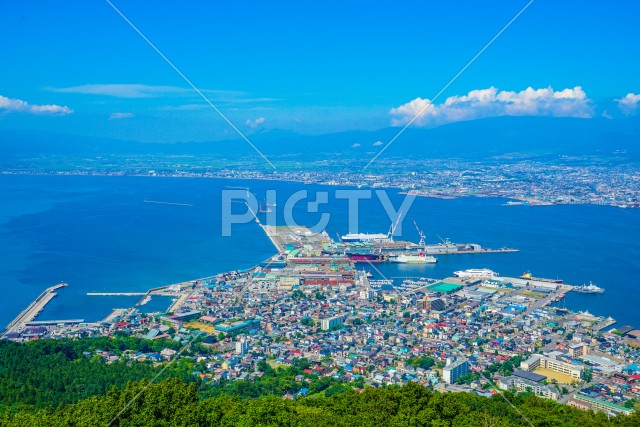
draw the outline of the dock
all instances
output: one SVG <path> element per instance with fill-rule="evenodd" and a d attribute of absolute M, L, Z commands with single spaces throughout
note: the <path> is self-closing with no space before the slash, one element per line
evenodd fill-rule
<path fill-rule="evenodd" d="M 113 311 L 102 320 L 102 322 L 109 323 L 113 321 L 114 319 L 122 316 L 128 313 L 131 309 L 114 309 Z"/>
<path fill-rule="evenodd" d="M 48 288 L 41 294 L 24 310 L 8 325 L 3 335 L 23 329 L 24 327 L 29 326 L 51 300 L 57 295 L 56 291 L 64 287 L 69 286 L 65 283 L 61 283 L 59 284 Z"/>
<path fill-rule="evenodd" d="M 186 300 L 191 296 L 191 292 L 187 293 L 184 293 L 179 296 L 172 304 L 167 311 L 167 312 L 171 313 L 174 312 L 185 303 Z"/>
<path fill-rule="evenodd" d="M 85 295 L 90 296 L 143 296 L 147 295 L 147 292 L 89 292 Z"/>
<path fill-rule="evenodd" d="M 281 254 L 285 252 L 284 245 L 280 245 L 281 241 L 275 237 L 278 235 L 278 227 L 271 225 L 264 225 L 260 224 L 260 225 L 271 242 L 271 244 L 275 247 L 277 251 Z"/>
<path fill-rule="evenodd" d="M 595 325 L 591 328 L 594 332 L 598 332 L 611 326 L 617 323 L 618 322 L 614 319 L 609 317 L 599 322 L 599 323 Z"/>
<path fill-rule="evenodd" d="M 55 320 L 48 320 L 36 321 L 26 322 L 24 326 L 47 326 L 68 325 L 79 324 L 84 323 L 84 319 L 59 319 Z"/>

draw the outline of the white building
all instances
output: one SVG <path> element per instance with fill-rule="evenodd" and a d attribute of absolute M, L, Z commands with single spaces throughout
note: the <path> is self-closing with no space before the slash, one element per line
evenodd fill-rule
<path fill-rule="evenodd" d="M 322 319 L 321 324 L 322 329 L 325 330 L 330 330 L 343 324 L 346 317 L 345 315 L 337 315 L 339 316 L 335 316 L 324 319 Z"/>
<path fill-rule="evenodd" d="M 247 341 L 243 338 L 236 342 L 235 346 L 235 350 L 236 354 L 241 355 L 243 355 L 247 353 L 248 349 L 248 345 Z"/>
<path fill-rule="evenodd" d="M 574 379 L 580 380 L 584 368 L 582 365 L 578 365 L 561 361 L 554 358 L 538 354 L 534 354 L 527 360 L 521 362 L 520 367 L 527 371 L 533 371 L 538 367 L 547 369 L 567 375 Z"/>
<path fill-rule="evenodd" d="M 560 395 L 558 390 L 554 387 L 516 376 L 508 376 L 498 380 L 498 386 L 503 389 L 508 390 L 514 388 L 520 391 L 529 391 L 540 397 L 554 400 L 558 400 Z"/>
<path fill-rule="evenodd" d="M 444 367 L 443 370 L 443 378 L 446 383 L 450 384 L 454 383 L 459 378 L 465 375 L 469 370 L 469 365 L 468 360 L 464 358 L 460 358 Z"/>

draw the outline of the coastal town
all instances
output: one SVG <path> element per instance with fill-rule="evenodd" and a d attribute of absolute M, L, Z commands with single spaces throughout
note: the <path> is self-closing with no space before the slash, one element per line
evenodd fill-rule
<path fill-rule="evenodd" d="M 110 363 L 125 357 L 141 363 L 165 364 L 186 357 L 193 358 L 206 368 L 193 373 L 212 386 L 227 381 L 252 381 L 261 376 L 260 366 L 287 367 L 305 360 L 304 373 L 296 377 L 297 391 L 281 396 L 290 399 L 310 394 L 308 384 L 314 379 L 327 377 L 353 385 L 357 389 L 417 383 L 441 392 L 462 391 L 488 396 L 506 391 L 532 394 L 585 410 L 603 411 L 609 414 L 631 414 L 640 395 L 640 331 L 627 325 L 611 329 L 616 320 L 563 309 L 563 297 L 577 288 L 559 281 L 528 276 L 506 277 L 487 269 L 452 272 L 452 277 L 440 281 L 424 277 L 389 279 L 380 274 L 372 260 L 361 259 L 356 263 L 349 255 L 328 249 L 337 245 L 325 232 L 314 233 L 306 227 L 262 226 L 278 253 L 253 268 L 156 288 L 142 294 L 136 307 L 117 309 L 100 322 L 87 323 L 80 319 L 37 321 L 37 315 L 63 284 L 48 289 L 10 324 L 2 338 L 19 342 L 37 339 L 127 335 L 152 340 L 168 339 L 180 344 L 183 351 L 168 347 L 160 351 L 123 354 L 100 350 L 97 354 Z M 151 313 L 144 311 L 150 298 L 171 298 L 171 305 L 166 311 Z M 205 351 L 182 353 L 196 340 Z"/>
<path fill-rule="evenodd" d="M 466 161 L 459 159 L 385 159 L 367 170 L 350 164 L 347 160 L 335 158 L 314 162 L 288 162 L 276 170 L 266 170 L 258 163 L 240 168 L 231 168 L 227 163 L 219 164 L 219 159 L 204 157 L 197 160 L 191 157 L 131 156 L 98 157 L 87 164 L 85 157 L 58 159 L 53 165 L 47 157 L 29 158 L 28 163 L 12 159 L 0 160 L 2 174 L 27 174 L 109 176 L 136 176 L 278 180 L 311 184 L 364 188 L 395 188 L 412 195 L 447 199 L 463 197 L 492 197 L 512 200 L 510 204 L 528 204 L 538 206 L 573 204 L 613 206 L 623 208 L 640 208 L 640 170 L 635 163 L 603 162 L 592 164 L 593 159 L 565 158 L 553 160 L 501 160 Z"/>

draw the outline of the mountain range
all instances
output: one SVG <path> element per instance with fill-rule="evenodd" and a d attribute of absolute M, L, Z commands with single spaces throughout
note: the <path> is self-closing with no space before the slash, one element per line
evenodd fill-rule
<path fill-rule="evenodd" d="M 433 128 L 408 128 L 384 153 L 384 157 L 401 158 L 457 158 L 478 160 L 489 157 L 600 156 L 606 157 L 613 156 L 635 160 L 640 159 L 640 117 L 617 119 L 595 118 L 586 119 L 545 117 L 508 117 L 504 116 L 449 124 Z M 180 155 L 240 156 L 254 153 L 251 147 L 240 138 L 230 140 L 205 142 L 147 143 L 81 136 L 19 130 L 0 130 L 0 155 L 11 156 L 44 155 L 48 154 L 65 155 L 151 154 Z M 395 126 L 372 131 L 351 131 L 319 135 L 306 135 L 280 130 L 275 130 L 249 135 L 250 140 L 266 155 L 277 157 L 287 156 L 302 161 L 324 156 L 339 156 L 343 159 L 360 159 L 370 157 L 384 147 L 401 129 Z"/>

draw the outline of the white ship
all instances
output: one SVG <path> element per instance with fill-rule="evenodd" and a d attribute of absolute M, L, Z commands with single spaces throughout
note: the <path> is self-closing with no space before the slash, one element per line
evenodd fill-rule
<path fill-rule="evenodd" d="M 432 263 L 436 263 L 437 259 L 432 256 L 428 256 L 423 253 L 417 255 L 411 254 L 400 254 L 389 258 L 389 262 L 404 263 L 419 264 Z"/>
<path fill-rule="evenodd" d="M 457 271 L 453 272 L 456 277 L 465 279 L 468 278 L 483 278 L 488 279 L 499 276 L 499 274 L 491 270 L 487 269 L 466 269 L 468 270 Z"/>
<path fill-rule="evenodd" d="M 373 234 L 365 233 L 351 233 L 344 235 L 340 238 L 342 242 L 377 242 L 382 243 L 391 242 L 392 240 L 388 234 L 377 233 Z"/>
<path fill-rule="evenodd" d="M 604 293 L 604 289 L 598 286 L 597 286 L 590 282 L 589 285 L 587 285 L 577 286 L 573 288 L 573 291 L 580 293 L 595 293 L 599 294 Z"/>

